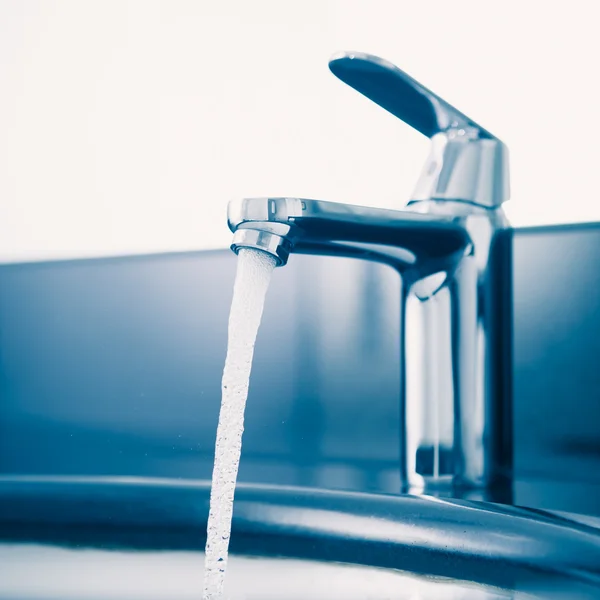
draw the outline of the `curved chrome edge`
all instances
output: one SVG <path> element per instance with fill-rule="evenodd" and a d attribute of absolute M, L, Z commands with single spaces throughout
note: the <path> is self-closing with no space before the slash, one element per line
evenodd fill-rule
<path fill-rule="evenodd" d="M 238 486 L 233 524 L 236 552 L 251 553 L 279 552 L 292 557 L 298 550 L 292 540 L 312 540 L 310 558 L 395 568 L 435 575 L 457 577 L 461 572 L 476 581 L 495 584 L 494 578 L 505 577 L 504 584 L 518 574 L 530 576 L 537 571 L 544 580 L 555 575 L 568 582 L 585 582 L 600 587 L 600 529 L 546 513 L 482 502 L 448 500 L 422 496 L 391 496 L 301 488 L 246 484 Z M 0 543 L 35 542 L 57 545 L 74 544 L 80 547 L 106 546 L 128 548 L 202 549 L 208 513 L 210 489 L 209 482 L 157 480 L 150 478 L 84 478 L 21 478 L 1 477 L 0 482 Z M 472 574 L 469 568 L 474 560 L 478 567 Z"/>

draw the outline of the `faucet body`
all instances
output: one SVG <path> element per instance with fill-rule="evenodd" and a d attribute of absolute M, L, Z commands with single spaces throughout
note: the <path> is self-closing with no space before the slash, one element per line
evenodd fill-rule
<path fill-rule="evenodd" d="M 512 462 L 511 376 L 512 352 L 511 230 L 500 204 L 509 197 L 505 145 L 400 70 L 378 58 L 353 53 L 336 56 L 329 67 L 341 79 L 432 139 L 432 149 L 411 201 L 401 210 L 387 210 L 296 198 L 254 198 L 232 201 L 228 208 L 228 225 L 234 233 L 232 248 L 236 253 L 242 247 L 258 248 L 275 256 L 280 265 L 285 265 L 291 252 L 352 257 L 386 263 L 397 270 L 402 280 L 401 313 L 400 471 L 403 491 L 442 492 L 448 488 L 489 489 L 510 481 Z"/>

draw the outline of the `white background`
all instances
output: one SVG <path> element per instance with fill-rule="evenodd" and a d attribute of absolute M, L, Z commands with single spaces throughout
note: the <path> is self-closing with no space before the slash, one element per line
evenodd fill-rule
<path fill-rule="evenodd" d="M 567 2 L 452 0 L 426 1 L 325 0 L 63 1 L 0 0 L 0 261 L 225 247 L 231 239 L 224 220 L 227 200 L 240 196 L 295 195 L 386 207 L 401 206 L 407 201 L 427 151 L 428 140 L 337 80 L 326 68 L 330 54 L 343 49 L 372 52 L 392 61 L 506 142 L 511 153 L 513 199 L 507 208 L 514 225 L 600 220 L 600 196 L 597 188 L 600 132 L 599 20 L 596 1 L 571 0 Z"/>

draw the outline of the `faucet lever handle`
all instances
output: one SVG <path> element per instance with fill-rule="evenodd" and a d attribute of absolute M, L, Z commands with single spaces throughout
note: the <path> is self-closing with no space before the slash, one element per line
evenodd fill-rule
<path fill-rule="evenodd" d="M 497 208 L 510 197 L 507 148 L 500 140 L 394 65 L 380 58 L 363 53 L 343 52 L 330 58 L 329 67 L 334 75 L 418 131 L 432 139 L 431 151 L 412 195 L 412 201 L 433 200 L 458 200 L 489 208 Z"/>
<path fill-rule="evenodd" d="M 494 138 L 494 136 L 393 64 L 381 58 L 364 53 L 350 52 L 342 52 L 330 58 L 329 67 L 334 75 L 421 133 L 430 138 L 436 134 L 451 129 L 464 129 L 480 138 Z"/>

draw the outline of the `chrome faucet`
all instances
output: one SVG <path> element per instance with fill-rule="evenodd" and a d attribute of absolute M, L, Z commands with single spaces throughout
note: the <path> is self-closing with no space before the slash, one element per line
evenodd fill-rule
<path fill-rule="evenodd" d="M 337 77 L 431 139 L 431 150 L 410 202 L 398 211 L 287 197 L 241 199 L 228 204 L 228 224 L 234 234 L 231 249 L 256 248 L 275 256 L 278 265 L 285 265 L 291 252 L 343 256 L 383 262 L 393 266 L 402 277 L 401 312 L 401 437 L 400 470 L 403 491 L 435 493 L 447 489 L 490 489 L 510 482 L 512 463 L 511 375 L 512 305 L 511 274 L 511 230 L 501 206 L 509 197 L 507 148 L 501 141 L 393 65 L 379 58 L 359 53 L 343 53 L 333 57 L 328 66 Z"/>

